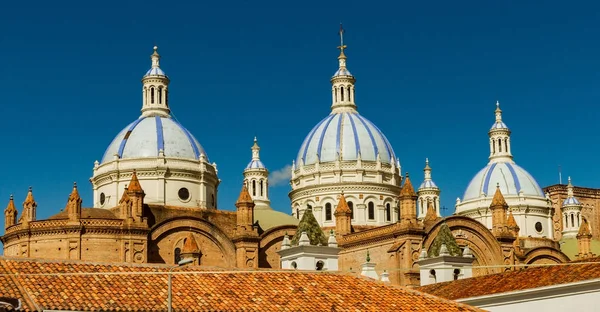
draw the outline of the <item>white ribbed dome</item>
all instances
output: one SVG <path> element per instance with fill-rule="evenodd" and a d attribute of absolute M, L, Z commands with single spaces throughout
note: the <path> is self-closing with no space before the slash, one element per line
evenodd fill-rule
<path fill-rule="evenodd" d="M 534 196 L 545 197 L 542 189 L 532 176 L 525 170 L 513 162 L 492 162 L 478 172 L 468 185 L 463 197 L 463 201 L 479 198 L 483 194 L 491 198 L 494 194 L 498 183 L 503 196 L 518 195 L 521 190 L 525 196 Z"/>
<path fill-rule="evenodd" d="M 203 148 L 190 132 L 175 120 L 169 117 L 155 116 L 149 117 L 142 117 L 133 122 L 123 129 L 114 139 L 107 149 L 102 160 L 102 163 L 111 161 L 116 153 L 121 159 L 130 158 L 157 157 L 161 149 L 165 157 L 198 159 L 202 153 L 207 157 Z"/>
<path fill-rule="evenodd" d="M 354 111 L 350 112 L 332 113 L 318 123 L 309 133 L 302 145 L 297 156 L 296 162 L 308 165 L 316 163 L 318 154 L 320 162 L 326 162 L 335 161 L 339 153 L 340 160 L 357 160 L 360 153 L 362 161 L 376 161 L 378 153 L 382 163 L 386 163 L 390 164 L 396 160 L 394 152 L 389 142 L 382 132 L 372 123 Z"/>

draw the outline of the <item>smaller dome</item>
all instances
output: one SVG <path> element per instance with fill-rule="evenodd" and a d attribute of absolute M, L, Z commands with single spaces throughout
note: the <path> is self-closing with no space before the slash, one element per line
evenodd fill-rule
<path fill-rule="evenodd" d="M 352 76 L 348 69 L 344 68 L 340 68 L 335 72 L 334 77 L 341 76 Z"/>
<path fill-rule="evenodd" d="M 149 117 L 142 117 L 136 120 L 122 130 L 114 139 L 107 149 L 102 159 L 102 163 L 108 162 L 113 160 L 113 155 L 117 154 L 121 159 L 132 158 L 158 157 L 161 149 L 165 157 L 199 159 L 201 154 L 207 156 L 203 148 L 188 130 L 175 120 L 169 117 L 157 116 L 151 116 Z"/>
<path fill-rule="evenodd" d="M 563 206 L 576 205 L 582 205 L 576 197 L 567 197 L 563 202 Z"/>
<path fill-rule="evenodd" d="M 433 180 L 426 180 L 422 182 L 419 188 L 419 189 L 430 188 L 437 188 L 437 186 L 434 182 Z"/>
<path fill-rule="evenodd" d="M 501 191 L 504 196 L 517 196 L 522 191 L 524 195 L 536 196 L 545 198 L 545 194 L 539 185 L 529 173 L 513 162 L 492 162 L 478 172 L 468 185 L 463 197 L 463 201 L 479 198 L 483 194 L 490 197 L 494 195 L 496 189 L 496 185 L 499 184 Z"/>
<path fill-rule="evenodd" d="M 246 167 L 246 169 L 266 169 L 265 165 L 259 160 L 252 160 Z"/>
<path fill-rule="evenodd" d="M 144 76 L 144 77 L 157 75 L 162 76 L 167 76 L 165 72 L 159 67 L 155 67 L 157 68 L 150 68 L 146 73 Z"/>
<path fill-rule="evenodd" d="M 506 124 L 502 121 L 496 121 L 492 126 L 490 130 L 503 129 L 509 130 Z"/>

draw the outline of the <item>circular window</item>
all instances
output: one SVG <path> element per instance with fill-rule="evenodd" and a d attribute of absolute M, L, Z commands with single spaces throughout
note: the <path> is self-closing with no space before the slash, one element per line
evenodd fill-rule
<path fill-rule="evenodd" d="M 181 200 L 184 201 L 188 200 L 190 198 L 190 194 L 188 189 L 184 187 L 185 188 L 180 188 L 178 192 L 178 195 Z"/>
<path fill-rule="evenodd" d="M 105 194 L 103 193 L 101 193 L 100 196 L 100 204 L 103 205 L 105 204 L 106 198 Z"/>
<path fill-rule="evenodd" d="M 541 233 L 543 229 L 542 223 L 540 222 L 536 222 L 535 225 L 535 229 L 536 231 Z"/>

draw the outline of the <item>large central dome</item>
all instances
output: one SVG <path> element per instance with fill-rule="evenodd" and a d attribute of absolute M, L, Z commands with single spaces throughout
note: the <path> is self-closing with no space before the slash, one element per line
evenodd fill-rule
<path fill-rule="evenodd" d="M 194 136 L 185 128 L 179 123 L 170 117 L 156 116 L 142 117 L 136 120 L 123 129 L 113 140 L 105 152 L 101 162 L 104 163 L 113 160 L 114 155 L 118 155 L 119 159 L 149 157 L 158 157 L 161 149 L 165 157 L 194 159 L 198 160 L 201 154 L 206 154 L 203 148 Z"/>
<path fill-rule="evenodd" d="M 305 139 L 299 151 L 296 161 L 299 164 L 309 165 L 318 161 L 323 162 L 335 161 L 339 156 L 339 160 L 356 160 L 360 157 L 363 161 L 376 161 L 379 154 L 381 162 L 391 164 L 396 159 L 392 148 L 386 137 L 375 125 L 365 118 L 354 111 L 345 112 L 332 113 L 318 123 L 309 133 Z"/>

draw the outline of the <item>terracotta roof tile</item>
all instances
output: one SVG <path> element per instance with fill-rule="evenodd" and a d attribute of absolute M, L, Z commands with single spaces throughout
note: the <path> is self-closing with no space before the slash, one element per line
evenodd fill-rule
<path fill-rule="evenodd" d="M 560 265 L 537 267 L 532 267 L 525 269 L 464 279 L 448 282 L 432 284 L 415 289 L 425 292 L 441 297 L 453 300 L 501 293 L 569 283 L 593 279 L 600 278 L 600 258 L 594 258 L 581 261 L 572 262 L 565 265 Z"/>
<path fill-rule="evenodd" d="M 363 278 L 345 274 L 330 272 L 270 271 L 212 270 L 208 272 L 206 268 L 189 266 L 177 269 L 172 277 L 173 311 L 406 311 L 483 311 L 473 307 L 443 299 L 411 289 L 390 286 Z M 27 260 L 0 258 L 0 273 L 10 273 L 15 275 L 0 274 L 0 296 L 24 299 L 24 292 L 32 299 L 24 302 L 26 311 L 49 309 L 58 310 L 103 311 L 166 311 L 169 266 L 159 265 L 99 264 L 82 262 Z"/>

